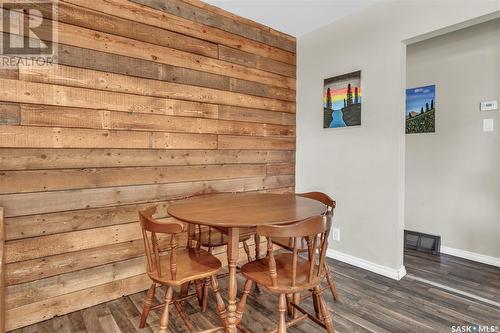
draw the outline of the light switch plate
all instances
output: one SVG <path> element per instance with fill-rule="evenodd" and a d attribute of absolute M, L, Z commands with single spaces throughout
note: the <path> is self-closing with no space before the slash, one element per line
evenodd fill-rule
<path fill-rule="evenodd" d="M 489 111 L 493 111 L 498 109 L 498 101 L 494 100 L 496 101 L 485 101 L 480 103 L 480 111 L 482 112 Z"/>
<path fill-rule="evenodd" d="M 483 131 L 486 132 L 490 132 L 494 130 L 494 119 L 490 118 L 486 118 L 488 119 L 483 119 Z"/>

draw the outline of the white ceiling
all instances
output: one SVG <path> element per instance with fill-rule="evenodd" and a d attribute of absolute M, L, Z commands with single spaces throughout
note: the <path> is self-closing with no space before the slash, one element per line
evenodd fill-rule
<path fill-rule="evenodd" d="M 303 35 L 368 6 L 374 2 L 374 0 L 204 0 L 204 1 L 238 15 L 268 26 L 274 29 L 297 37 Z"/>

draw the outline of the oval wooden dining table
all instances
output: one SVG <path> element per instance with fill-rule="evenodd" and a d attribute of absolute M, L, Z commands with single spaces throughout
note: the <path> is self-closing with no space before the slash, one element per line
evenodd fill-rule
<path fill-rule="evenodd" d="M 226 321 L 227 331 L 231 333 L 237 332 L 237 326 L 241 316 L 237 319 L 237 281 L 236 277 L 239 254 L 239 242 L 240 228 L 255 227 L 259 225 L 280 224 L 285 224 L 298 221 L 321 214 L 325 211 L 325 207 L 321 202 L 291 194 L 249 193 L 226 193 L 200 196 L 184 200 L 168 206 L 168 215 L 184 222 L 228 229 L 228 237 L 227 254 L 229 274 L 228 293 L 228 301 Z"/>

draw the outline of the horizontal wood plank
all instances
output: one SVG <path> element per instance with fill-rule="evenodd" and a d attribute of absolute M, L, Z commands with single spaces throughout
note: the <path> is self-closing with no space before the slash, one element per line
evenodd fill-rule
<path fill-rule="evenodd" d="M 102 110 L 62 107 L 33 106 L 22 104 L 21 109 L 21 125 L 59 127 L 67 127 L 143 131 L 177 132 L 182 133 L 224 134 L 237 135 L 262 136 L 295 136 L 295 127 L 271 124 L 262 124 L 251 122 L 241 122 L 200 118 L 150 114 L 115 112 Z"/>
<path fill-rule="evenodd" d="M 169 201 L 141 204 L 135 204 L 119 206 L 59 212 L 8 218 L 5 219 L 5 231 L 6 240 L 12 240 L 43 236 L 74 231 L 90 229 L 138 221 L 138 211 L 152 205 L 157 206 L 157 217 L 164 217 L 168 214 L 166 210 L 170 202 Z"/>
<path fill-rule="evenodd" d="M 135 240 L 142 238 L 141 229 L 139 223 L 135 222 L 85 230 L 71 232 L 12 241 L 7 242 L 5 246 L 5 260 L 7 264 L 10 263 L 29 260 L 44 257 L 76 251 Z"/>
<path fill-rule="evenodd" d="M 22 147 L 53 148 L 142 148 L 165 149 L 213 149 L 217 147 L 217 135 L 201 134 L 177 133 L 155 133 L 135 131 L 98 130 L 51 127 L 2 126 L 0 134 L 0 147 L 7 147 L 18 148 Z"/>
<path fill-rule="evenodd" d="M 119 262 L 76 271 L 27 283 L 10 286 L 6 290 L 6 303 L 8 309 L 12 309 L 29 304 L 84 289 L 123 279 L 145 273 L 146 265 L 145 257 L 138 257 Z"/>
<path fill-rule="evenodd" d="M 24 149 L 0 149 L 0 165 L 3 170 L 24 170 L 41 169 L 119 167 L 131 167 L 197 165 L 213 164 L 268 163 L 294 162 L 294 152 L 283 150 L 161 150 L 139 149 Z"/>
<path fill-rule="evenodd" d="M 17 284 L 24 283 L 58 275 L 111 263 L 115 263 L 120 261 L 143 256 L 144 254 L 144 244 L 142 239 L 127 242 L 73 252 L 69 254 L 61 254 L 45 258 L 41 258 L 13 263 L 6 265 L 6 284 L 10 286 Z"/>
<path fill-rule="evenodd" d="M 222 135 L 218 135 L 218 149 L 272 149 L 287 150 L 291 150 L 295 149 L 295 138 L 272 138 L 268 137 L 264 138 L 256 138 L 248 136 L 240 136 Z"/>
<path fill-rule="evenodd" d="M 0 194 L 11 193 L 21 193 L 75 189 L 94 188 L 129 185 L 162 184 L 176 182 L 184 182 L 197 181 L 266 176 L 266 166 L 262 164 L 217 164 L 215 165 L 188 166 L 146 167 L 140 167 L 70 169 L 23 171 L 8 171 L 0 172 Z"/>
<path fill-rule="evenodd" d="M 167 103 L 165 98 L 160 98 L 97 90 L 53 85 L 13 80 L 8 80 L 0 79 L 0 100 L 10 102 L 15 102 L 35 104 L 56 105 L 74 107 L 81 107 L 110 110 L 146 113 L 165 114 L 167 112 Z"/>
<path fill-rule="evenodd" d="M 20 108 L 19 104 L 5 103 L 0 103 L 0 125 L 19 125 L 20 123 Z"/>
<path fill-rule="evenodd" d="M 276 164 L 268 164 L 266 169 L 267 173 L 267 175 L 290 175 L 295 174 L 295 164 L 293 163 L 278 163 Z"/>
<path fill-rule="evenodd" d="M 0 70 L 0 78 L 18 80 L 19 78 L 19 72 L 17 66 L 14 68 L 13 69 L 10 65 L 9 67 L 1 67 Z"/>
<path fill-rule="evenodd" d="M 295 115 L 290 113 L 282 112 L 272 112 L 265 110 L 252 109 L 236 106 L 219 105 L 218 118 L 220 119 L 233 120 L 253 122 L 273 124 L 286 125 L 295 125 Z"/>

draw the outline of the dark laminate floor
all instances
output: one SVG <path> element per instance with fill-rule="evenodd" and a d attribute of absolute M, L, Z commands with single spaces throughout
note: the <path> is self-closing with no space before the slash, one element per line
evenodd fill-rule
<path fill-rule="evenodd" d="M 500 268 L 480 264 L 446 255 L 436 257 L 409 251 L 405 256 L 405 265 L 409 275 L 400 281 L 395 281 L 367 271 L 331 259 L 338 291 L 341 299 L 338 303 L 333 303 L 329 294 L 325 293 L 328 305 L 332 311 L 336 330 L 341 333 L 362 332 L 451 332 L 451 325 L 477 325 L 499 326 L 495 331 L 500 332 L 500 307 L 422 282 L 417 279 L 424 279 L 500 303 Z M 144 292 L 110 302 L 18 330 L 15 332 L 136 332 Z M 262 332 L 266 329 L 271 329 L 277 316 L 277 299 L 265 291 L 260 294 L 253 293 L 249 299 L 243 323 L 254 332 Z M 213 304 L 206 314 L 197 313 L 197 306 L 193 300 L 186 305 L 192 321 L 201 329 L 208 328 L 218 320 Z M 150 313 L 147 327 L 139 332 L 152 332 L 157 331 L 160 311 Z M 170 324 L 171 332 L 186 332 L 177 314 L 174 309 Z M 288 332 L 316 332 L 321 330 L 312 323 L 304 322 Z M 305 301 L 305 307 L 312 311 L 311 301 Z M 225 287 L 224 279 L 220 286 Z"/>

